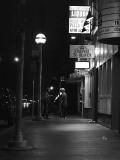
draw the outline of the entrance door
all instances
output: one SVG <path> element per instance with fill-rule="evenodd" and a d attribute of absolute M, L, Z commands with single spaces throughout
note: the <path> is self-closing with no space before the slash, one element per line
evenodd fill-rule
<path fill-rule="evenodd" d="M 68 89 L 67 95 L 68 93 L 68 111 L 70 115 L 77 115 L 78 113 L 78 94 L 77 96 L 78 92 L 78 88 L 76 87 L 78 87 L 76 83 L 70 83 L 69 85 L 68 83 L 68 87 L 67 91 Z"/>

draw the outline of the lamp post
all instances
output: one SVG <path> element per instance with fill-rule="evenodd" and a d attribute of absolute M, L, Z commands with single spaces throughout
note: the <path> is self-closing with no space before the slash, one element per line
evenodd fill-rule
<path fill-rule="evenodd" d="M 20 55 L 20 59 L 14 59 L 17 63 L 18 61 L 18 68 L 17 66 L 18 71 L 17 82 L 17 97 L 16 114 L 16 122 L 15 124 L 13 137 L 8 141 L 8 145 L 7 145 L 3 148 L 6 150 L 13 150 L 22 151 L 30 149 L 34 148 L 33 147 L 28 145 L 26 140 L 23 139 L 22 128 L 22 107 L 23 89 L 23 81 L 24 63 L 24 54 L 25 36 L 25 28 L 24 23 L 25 15 L 22 13 L 26 10 L 25 9 L 26 0 L 19 0 L 18 3 L 18 19 L 20 19 L 18 23 L 18 25 L 19 27 L 17 28 L 19 32 L 18 31 L 18 35 L 20 39 L 20 49 L 19 47 Z"/>
<path fill-rule="evenodd" d="M 21 38 L 21 55 L 18 65 L 18 69 L 17 90 L 17 98 L 16 115 L 16 121 L 13 137 L 8 141 L 8 145 L 3 148 L 6 150 L 13 150 L 22 151 L 34 148 L 32 146 L 28 146 L 27 143 L 27 141 L 23 139 L 22 128 L 22 105 L 23 89 L 23 76 L 24 60 L 24 46 L 25 34 L 24 32 L 20 34 Z"/>
<path fill-rule="evenodd" d="M 36 35 L 35 41 L 38 45 L 39 49 L 39 100 L 38 107 L 38 111 L 37 115 L 36 120 L 42 120 L 43 119 L 42 116 L 41 110 L 42 112 L 41 107 L 41 91 L 42 77 L 42 45 L 46 43 L 46 38 L 44 34 L 40 33 Z"/>

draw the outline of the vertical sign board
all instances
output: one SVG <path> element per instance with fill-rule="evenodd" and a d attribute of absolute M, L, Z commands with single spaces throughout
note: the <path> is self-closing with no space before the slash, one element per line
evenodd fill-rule
<path fill-rule="evenodd" d="M 85 75 L 85 86 L 84 99 L 84 108 L 91 108 L 90 101 L 90 75 Z"/>
<path fill-rule="evenodd" d="M 85 26 L 84 25 L 84 22 L 85 22 L 87 16 L 90 9 L 90 6 L 69 6 L 69 33 L 82 33 L 82 32 L 83 26 L 85 27 L 84 28 L 87 30 L 84 32 L 83 33 L 85 33 L 89 34 L 90 32 L 90 23 Z"/>
<path fill-rule="evenodd" d="M 102 41 L 102 40 L 106 40 L 106 43 L 108 38 L 110 42 L 110 39 L 114 39 L 113 40 L 118 37 L 120 37 L 120 1 L 116 0 L 100 0 L 98 6 L 99 4 L 99 8 L 98 25 L 99 26 L 98 33 L 98 39 Z"/>

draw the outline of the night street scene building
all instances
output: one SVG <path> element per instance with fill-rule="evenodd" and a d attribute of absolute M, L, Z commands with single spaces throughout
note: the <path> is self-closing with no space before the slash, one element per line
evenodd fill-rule
<path fill-rule="evenodd" d="M 119 151 L 120 147 L 120 73 L 120 2 L 117 0 L 76 0 L 52 1 L 46 0 L 42 1 L 36 0 L 12 0 L 14 1 L 1 2 L 1 31 L 0 60 L 0 128 L 1 128 L 0 135 L 0 155 L 3 159 L 7 158 L 6 152 L 13 151 L 13 155 L 9 153 L 10 159 L 20 159 L 28 157 L 31 159 L 61 159 L 84 159 L 95 160 L 100 159 L 105 160 L 109 159 L 114 160 L 120 159 L 120 155 Z M 61 111 L 61 116 L 59 116 L 60 101 L 59 100 L 61 87 L 65 90 L 67 95 L 67 118 L 62 117 L 62 108 Z M 47 118 L 43 115 L 47 104 Z M 27 151 L 23 157 L 22 151 Z M 45 96 L 47 92 L 47 101 Z M 53 143 L 54 148 L 51 147 Z M 16 151 L 21 151 L 16 153 Z"/>

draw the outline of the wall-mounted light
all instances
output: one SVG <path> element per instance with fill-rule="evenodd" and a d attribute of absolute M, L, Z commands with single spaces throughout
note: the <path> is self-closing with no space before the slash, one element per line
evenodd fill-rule
<path fill-rule="evenodd" d="M 70 40 L 75 40 L 76 38 L 77 37 L 72 35 L 70 38 L 72 39 Z"/>
<path fill-rule="evenodd" d="M 49 89 L 51 91 L 55 88 L 52 86 L 50 86 Z"/>

